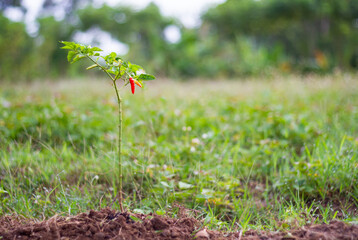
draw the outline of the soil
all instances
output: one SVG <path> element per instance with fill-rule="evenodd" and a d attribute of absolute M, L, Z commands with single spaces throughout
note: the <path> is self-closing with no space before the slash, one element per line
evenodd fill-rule
<path fill-rule="evenodd" d="M 0 239 L 4 240 L 27 239 L 49 239 L 68 240 L 72 239 L 83 240 L 88 240 L 92 239 L 97 240 L 110 239 L 114 240 L 135 239 L 229 239 L 255 240 L 258 239 L 262 240 L 275 239 L 289 240 L 302 239 L 319 239 L 323 240 L 340 239 L 358 239 L 358 225 L 348 225 L 342 222 L 334 221 L 329 224 L 315 225 L 306 226 L 299 229 L 288 232 L 259 232 L 250 230 L 242 234 L 242 232 L 228 233 L 207 230 L 199 221 L 193 218 L 183 216 L 178 219 L 174 219 L 163 216 L 126 213 L 120 213 L 108 208 L 97 211 L 90 210 L 88 213 L 82 213 L 76 216 L 70 217 L 65 217 L 55 216 L 47 220 L 40 222 L 20 221 L 14 217 L 7 216 L 0 218 Z"/>

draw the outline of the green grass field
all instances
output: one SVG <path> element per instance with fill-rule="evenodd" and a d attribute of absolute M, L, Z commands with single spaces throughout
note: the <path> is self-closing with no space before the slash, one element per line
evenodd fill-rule
<path fill-rule="evenodd" d="M 289 229 L 311 223 L 328 222 L 335 218 L 357 223 L 358 191 L 358 87 L 357 75 L 342 75 L 326 77 L 278 77 L 270 80 L 230 81 L 198 81 L 181 83 L 161 80 L 150 82 L 145 90 L 132 95 L 129 89 L 124 89 L 124 178 L 125 208 L 135 212 L 166 214 L 175 217 L 179 212 L 178 204 L 196 211 L 188 212 L 203 220 L 209 228 L 226 230 L 243 229 Z M 31 84 L 0 84 L 0 215 L 13 214 L 36 219 L 47 218 L 55 214 L 71 215 L 91 209 L 99 209 L 110 205 L 118 190 L 118 169 L 116 160 L 117 116 L 115 96 L 109 81 L 84 79 L 58 82 L 35 82 Z M 112 207 L 119 209 L 116 201 Z"/>

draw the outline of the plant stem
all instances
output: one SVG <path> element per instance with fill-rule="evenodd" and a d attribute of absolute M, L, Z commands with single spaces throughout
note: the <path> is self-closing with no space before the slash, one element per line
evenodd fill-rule
<path fill-rule="evenodd" d="M 104 67 L 87 55 L 85 56 L 94 63 L 104 71 L 112 81 L 115 91 L 117 99 L 117 101 L 119 109 L 118 124 L 119 122 L 118 129 L 118 155 L 119 175 L 119 189 L 118 196 L 120 208 L 121 212 L 124 212 L 123 203 L 123 197 L 122 193 L 123 187 L 123 181 L 122 160 L 122 111 L 122 99 L 119 93 L 119 91 L 116 84 L 117 76 L 114 79 L 113 77 Z"/>
<path fill-rule="evenodd" d="M 119 116 L 118 122 L 119 120 L 118 131 L 118 152 L 119 172 L 119 194 L 118 192 L 119 199 L 119 203 L 121 212 L 124 212 L 123 203 L 122 204 L 123 198 L 122 194 L 123 182 L 122 163 L 122 123 L 123 125 L 122 118 L 122 99 L 119 93 L 118 89 L 116 85 L 116 81 L 113 81 L 113 83 L 115 90 L 117 98 L 117 101 L 119 109 Z"/>

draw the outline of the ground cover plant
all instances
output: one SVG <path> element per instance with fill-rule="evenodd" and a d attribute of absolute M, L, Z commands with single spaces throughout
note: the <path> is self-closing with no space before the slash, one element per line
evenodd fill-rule
<path fill-rule="evenodd" d="M 133 97 L 131 93 L 124 92 L 124 125 L 123 168 L 124 207 L 132 212 L 130 221 L 145 223 L 144 214 L 155 214 L 168 217 L 178 218 L 184 214 L 199 220 L 195 230 L 203 229 L 204 224 L 209 230 L 240 231 L 244 237 L 252 231 L 286 231 L 299 228 L 307 224 L 329 223 L 333 220 L 341 220 L 348 224 L 357 224 L 358 134 L 358 86 L 355 75 L 339 75 L 324 77 L 305 77 L 279 76 L 269 80 L 203 82 L 199 81 L 181 83 L 161 80 L 151 83 L 149 88 Z M 32 219 L 47 219 L 57 214 L 62 216 L 75 215 L 92 209 L 97 210 L 110 206 L 114 209 L 120 209 L 119 203 L 114 201 L 119 183 L 116 159 L 117 104 L 108 84 L 103 81 L 83 79 L 29 84 L 2 84 L 0 94 L 0 213 L 3 219 L 9 214 Z"/>

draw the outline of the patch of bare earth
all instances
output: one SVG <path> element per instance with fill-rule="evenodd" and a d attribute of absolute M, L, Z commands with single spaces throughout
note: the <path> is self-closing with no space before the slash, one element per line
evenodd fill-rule
<path fill-rule="evenodd" d="M 196 218 L 182 217 L 178 219 L 174 219 L 162 216 L 125 213 L 120 213 L 107 208 L 100 211 L 91 211 L 71 217 L 63 217 L 55 216 L 45 221 L 39 222 L 28 222 L 22 223 L 12 217 L 4 217 L 0 218 L 0 239 L 4 240 L 25 239 L 50 239 L 67 240 L 71 239 L 84 240 L 94 239 L 95 240 L 110 239 L 114 240 L 131 239 L 243 239 L 261 240 L 268 239 L 319 239 L 323 240 L 340 239 L 358 239 L 358 225 L 348 225 L 341 222 L 335 221 L 328 224 L 306 226 L 300 229 L 287 232 L 259 232 L 250 230 L 243 234 L 242 232 L 228 233 L 206 230 Z"/>

